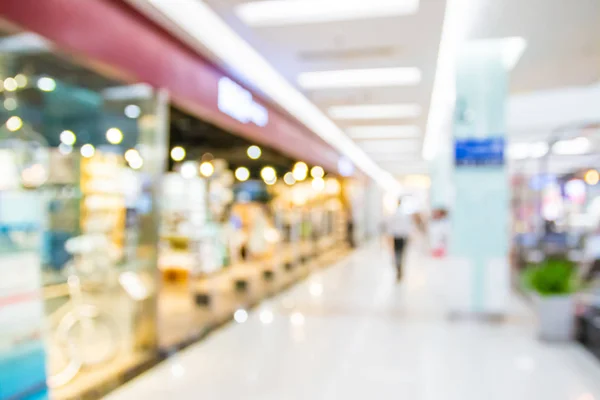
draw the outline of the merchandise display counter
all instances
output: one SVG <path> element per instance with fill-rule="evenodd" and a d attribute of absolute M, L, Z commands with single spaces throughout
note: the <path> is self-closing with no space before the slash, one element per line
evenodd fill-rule
<path fill-rule="evenodd" d="M 275 265 L 271 262 L 248 262 L 228 267 L 218 273 L 200 278 L 192 278 L 187 282 L 166 283 L 160 294 L 159 301 L 160 314 L 163 315 L 159 328 L 160 346 L 164 350 L 176 348 L 192 341 L 214 328 L 231 319 L 234 312 L 238 309 L 246 309 L 308 276 L 311 272 L 327 266 L 344 256 L 350 249 L 343 243 L 329 249 L 306 263 L 297 265 L 291 269 L 286 269 L 284 264 Z M 271 272 L 269 278 L 264 274 L 265 270 Z"/>

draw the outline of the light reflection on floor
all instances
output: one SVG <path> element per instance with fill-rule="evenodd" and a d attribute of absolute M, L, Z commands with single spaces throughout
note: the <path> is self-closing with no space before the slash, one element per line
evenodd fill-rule
<path fill-rule="evenodd" d="M 404 283 L 396 286 L 389 254 L 378 244 L 373 244 L 335 267 L 321 272 L 276 298 L 249 312 L 248 318 L 230 325 L 115 392 L 109 400 L 133 399 L 288 400 L 372 399 L 449 400 L 600 400 L 600 364 L 577 345 L 549 345 L 535 340 L 533 320 L 527 308 L 515 298 L 511 317 L 503 324 L 447 320 L 443 299 L 444 280 L 440 264 L 415 251 L 409 257 Z M 166 383 L 175 376 L 177 381 Z"/>

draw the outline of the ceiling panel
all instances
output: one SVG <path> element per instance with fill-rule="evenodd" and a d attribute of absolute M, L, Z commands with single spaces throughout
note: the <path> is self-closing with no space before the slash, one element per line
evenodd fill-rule
<path fill-rule="evenodd" d="M 297 86 L 297 77 L 301 72 L 349 69 L 398 67 L 416 67 L 421 71 L 422 79 L 418 85 L 401 87 L 351 88 L 316 90 L 302 90 L 309 99 L 325 112 L 330 107 L 336 105 L 406 103 L 418 103 L 423 112 L 416 118 L 333 121 L 343 128 L 359 125 L 415 124 L 424 133 L 435 71 L 445 0 L 421 0 L 418 12 L 414 15 L 326 23 L 254 28 L 248 27 L 237 18 L 234 12 L 234 5 L 245 2 L 234 0 L 204 0 L 214 9 L 243 37 L 266 57 L 288 80 Z M 368 153 L 381 150 L 398 155 L 395 159 L 420 158 L 422 136 L 409 144 L 357 142 Z"/>

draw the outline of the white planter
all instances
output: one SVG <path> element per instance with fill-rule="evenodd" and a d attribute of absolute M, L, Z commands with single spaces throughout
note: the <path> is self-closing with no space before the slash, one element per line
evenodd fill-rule
<path fill-rule="evenodd" d="M 573 338 L 575 329 L 575 304 L 573 295 L 563 295 L 559 296 L 536 296 L 536 304 L 538 320 L 538 331 L 540 339 L 550 341 L 568 341 Z"/>

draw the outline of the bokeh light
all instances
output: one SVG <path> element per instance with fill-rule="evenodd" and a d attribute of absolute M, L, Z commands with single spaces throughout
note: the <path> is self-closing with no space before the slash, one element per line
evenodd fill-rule
<path fill-rule="evenodd" d="M 173 160 L 178 162 L 184 160 L 186 156 L 186 152 L 184 148 L 180 146 L 177 146 L 172 149 L 170 153 L 171 157 Z"/>
<path fill-rule="evenodd" d="M 254 160 L 259 159 L 262 153 L 261 148 L 255 145 L 252 145 L 247 149 L 247 153 L 248 157 Z"/>
<path fill-rule="evenodd" d="M 235 175 L 236 179 L 242 182 L 244 182 L 248 180 L 250 176 L 250 171 L 245 167 L 240 167 L 235 170 Z"/>

